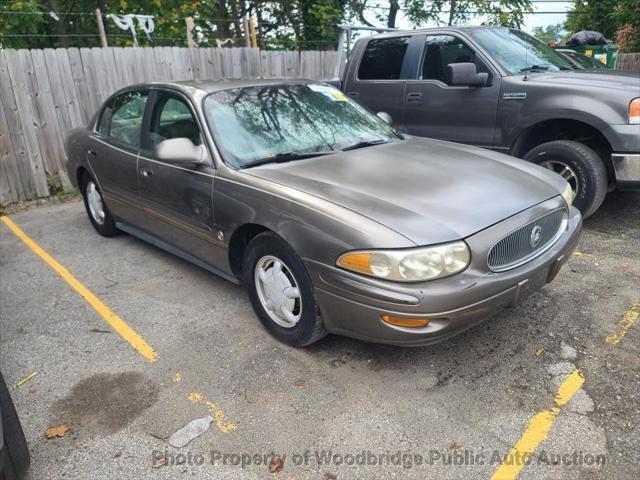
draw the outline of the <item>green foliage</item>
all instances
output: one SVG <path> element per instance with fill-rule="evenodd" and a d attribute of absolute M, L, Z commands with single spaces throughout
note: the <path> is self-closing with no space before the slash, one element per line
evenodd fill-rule
<path fill-rule="evenodd" d="M 535 37 L 543 42 L 548 43 L 559 43 L 566 37 L 566 33 L 562 24 L 556 24 L 554 25 L 548 25 L 545 27 L 536 27 L 532 29 L 532 33 Z"/>
<path fill-rule="evenodd" d="M 37 41 L 35 47 L 33 42 L 34 38 L 30 37 L 12 37 L 11 35 L 39 34 L 45 22 L 42 16 L 24 14 L 24 12 L 36 11 L 40 11 L 42 2 L 38 0 L 9 0 L 6 5 L 2 5 L 2 9 L 12 13 L 10 14 L 0 15 L 0 45 L 4 48 L 37 48 L 40 46 Z"/>
<path fill-rule="evenodd" d="M 572 34 L 582 30 L 591 30 L 599 32 L 609 39 L 614 39 L 617 30 L 621 22 L 613 17 L 614 10 L 620 0 L 574 0 L 572 10 L 567 16 L 565 23 L 565 29 Z"/>

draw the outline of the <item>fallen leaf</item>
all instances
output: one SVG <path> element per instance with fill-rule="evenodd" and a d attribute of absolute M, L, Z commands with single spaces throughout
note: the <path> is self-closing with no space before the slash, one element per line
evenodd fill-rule
<path fill-rule="evenodd" d="M 578 251 L 574 251 L 573 254 L 573 255 L 578 257 L 582 256 L 582 253 Z"/>
<path fill-rule="evenodd" d="M 456 442 L 452 442 L 449 447 L 451 449 L 456 449 L 460 448 L 460 445 Z"/>
<path fill-rule="evenodd" d="M 305 380 L 303 379 L 299 379 L 295 381 L 295 385 L 299 387 L 303 387 L 305 384 Z"/>
<path fill-rule="evenodd" d="M 114 456 L 114 458 L 119 458 L 121 457 L 123 453 L 122 451 L 118 451 Z"/>
<path fill-rule="evenodd" d="M 67 423 L 61 423 L 61 424 L 47 428 L 45 435 L 47 439 L 51 439 L 57 437 L 63 437 L 70 428 Z"/>
<path fill-rule="evenodd" d="M 281 470 L 284 466 L 284 461 L 279 457 L 274 457 L 269 464 L 269 470 L 271 473 L 275 473 Z"/>
<path fill-rule="evenodd" d="M 180 383 L 182 379 L 182 375 L 181 372 L 177 372 L 173 377 L 172 381 L 174 382 L 172 383 Z"/>
<path fill-rule="evenodd" d="M 152 465 L 152 468 L 159 468 L 168 464 L 166 455 L 158 458 L 154 458 Z"/>
<path fill-rule="evenodd" d="M 541 347 L 541 348 L 536 349 L 535 354 L 535 356 L 540 357 L 544 355 L 544 348 Z"/>

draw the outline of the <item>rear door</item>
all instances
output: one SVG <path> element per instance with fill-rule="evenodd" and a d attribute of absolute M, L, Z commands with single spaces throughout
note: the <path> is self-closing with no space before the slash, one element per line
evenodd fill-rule
<path fill-rule="evenodd" d="M 361 59 L 350 64 L 344 91 L 347 95 L 368 108 L 375 113 L 386 112 L 391 116 L 393 125 L 398 129 L 402 129 L 403 119 L 403 101 L 407 76 L 411 70 L 406 63 L 408 48 L 412 40 L 411 35 L 372 39 L 360 44 L 358 49 L 353 52 L 353 59 Z"/>
<path fill-rule="evenodd" d="M 476 52 L 465 39 L 454 33 L 438 33 L 427 35 L 417 35 L 422 53 L 416 70 L 407 82 L 404 103 L 404 131 L 412 135 L 435 138 L 485 147 L 492 147 L 501 77 L 490 65 L 482 55 Z M 485 72 L 489 74 L 487 85 L 482 87 L 452 86 L 449 77 L 448 64 L 470 62 L 475 64 L 478 72 Z"/>
<path fill-rule="evenodd" d="M 164 140 L 175 138 L 186 138 L 196 145 L 202 144 L 201 126 L 189 100 L 179 92 L 167 90 L 153 90 L 152 99 L 153 104 L 145 124 L 139 161 L 140 194 L 145 208 L 149 215 L 147 229 L 155 236 L 189 254 L 212 265 L 219 264 L 221 252 L 220 248 L 221 244 L 213 234 L 214 216 L 212 198 L 214 169 L 212 163 L 197 165 L 174 164 L 157 159 L 154 154 L 155 147 Z"/>
<path fill-rule="evenodd" d="M 139 188 L 137 174 L 137 165 L 143 119 L 150 91 L 142 89 L 128 91 L 112 98 L 105 106 L 100 116 L 97 126 L 88 141 L 87 160 L 94 176 L 95 176 L 109 210 L 113 216 L 133 225 L 138 225 L 143 221 L 139 201 Z"/>

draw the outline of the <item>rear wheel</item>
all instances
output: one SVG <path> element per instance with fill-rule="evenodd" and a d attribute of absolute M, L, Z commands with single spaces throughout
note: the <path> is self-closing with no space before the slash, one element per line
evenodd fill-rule
<path fill-rule="evenodd" d="M 534 148 L 525 155 L 524 159 L 549 169 L 560 175 L 570 184 L 575 196 L 574 206 L 580 210 L 584 218 L 591 216 L 600 206 L 604 200 L 607 189 L 607 175 L 605 166 L 597 153 L 586 145 L 575 141 L 559 140 L 542 144 Z"/>
<path fill-rule="evenodd" d="M 87 214 L 93 226 L 100 235 L 107 237 L 116 235 L 120 232 L 116 227 L 114 221 L 105 204 L 100 190 L 95 180 L 88 174 L 83 174 L 81 181 L 81 189 Z"/>
<path fill-rule="evenodd" d="M 291 346 L 302 347 L 318 341 L 327 334 L 317 309 L 310 278 L 301 260 L 288 244 L 272 232 L 265 232 L 255 237 L 248 245 L 243 264 L 243 276 L 251 303 L 258 317 L 267 330 L 279 340 Z"/>
<path fill-rule="evenodd" d="M 4 440 L 4 447 L 6 451 L 5 463 L 3 469 L 0 473 L 0 480 L 13 480 L 22 477 L 28 468 L 30 463 L 30 456 L 26 440 L 22 429 L 12 400 L 3 378 L 0 373 L 0 421 L 2 421 L 2 429 Z"/>

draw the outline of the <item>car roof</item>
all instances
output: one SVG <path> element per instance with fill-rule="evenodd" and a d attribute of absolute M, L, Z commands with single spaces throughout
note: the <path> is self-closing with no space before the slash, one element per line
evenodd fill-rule
<path fill-rule="evenodd" d="M 401 36 L 425 33 L 460 31 L 470 31 L 488 29 L 501 29 L 518 30 L 513 28 L 494 25 L 471 25 L 467 26 L 453 26 L 431 27 L 418 29 L 390 31 L 391 32 L 385 32 L 369 37 L 364 37 L 365 39 L 394 36 Z"/>
<path fill-rule="evenodd" d="M 231 89 L 257 86 L 291 84 L 323 83 L 322 79 L 317 81 L 304 79 L 285 79 L 275 78 L 273 79 L 263 79 L 241 80 L 228 79 L 218 80 L 189 80 L 170 82 L 148 82 L 129 86 L 127 89 L 162 87 L 185 91 L 193 89 L 202 91 L 208 93 Z"/>

